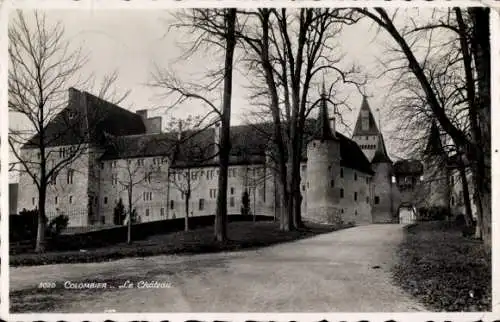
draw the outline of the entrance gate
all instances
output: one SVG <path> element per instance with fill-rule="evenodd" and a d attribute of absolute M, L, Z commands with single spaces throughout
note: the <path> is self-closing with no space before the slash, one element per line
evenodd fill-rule
<path fill-rule="evenodd" d="M 416 214 L 415 210 L 413 206 L 401 206 L 399 209 L 399 220 L 400 224 L 411 224 L 416 222 Z"/>

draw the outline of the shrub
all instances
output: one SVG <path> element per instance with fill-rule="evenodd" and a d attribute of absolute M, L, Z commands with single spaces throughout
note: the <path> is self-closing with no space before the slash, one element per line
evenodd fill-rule
<path fill-rule="evenodd" d="M 17 241 L 26 240 L 35 241 L 37 233 L 38 225 L 38 210 L 36 209 L 30 210 L 24 209 L 17 215 L 11 215 L 9 218 L 9 235 L 11 241 Z M 45 217 L 45 223 L 47 223 L 47 217 Z"/>
<path fill-rule="evenodd" d="M 126 213 L 122 198 L 120 198 L 114 209 L 113 218 L 113 223 L 116 225 L 123 225 L 126 215 Z"/>
<path fill-rule="evenodd" d="M 241 215 L 249 215 L 250 213 L 250 202 L 249 195 L 247 190 L 245 190 L 242 195 L 242 200 Z"/>
<path fill-rule="evenodd" d="M 67 228 L 67 226 L 69 221 L 69 217 L 67 215 L 61 214 L 51 220 L 47 228 L 46 229 L 46 235 L 53 238 L 59 236 L 63 229 Z"/>
<path fill-rule="evenodd" d="M 36 240 L 38 228 L 38 219 L 39 213 L 37 209 L 29 210 L 23 209 L 19 214 L 10 216 L 9 221 L 9 233 L 10 241 L 14 242 L 21 241 L 28 241 L 35 242 Z M 48 218 L 45 216 L 46 231 L 45 229 L 45 237 L 51 238 L 59 236 L 63 229 L 67 227 L 69 219 L 68 216 L 61 214 L 51 220 L 47 226 Z"/>

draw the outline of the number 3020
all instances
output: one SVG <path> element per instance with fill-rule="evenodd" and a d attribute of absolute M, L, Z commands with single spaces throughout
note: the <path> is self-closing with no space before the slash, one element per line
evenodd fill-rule
<path fill-rule="evenodd" d="M 40 285 L 39 283 L 38 288 L 48 289 L 49 288 L 54 288 L 56 287 L 56 283 L 54 282 L 40 282 Z"/>

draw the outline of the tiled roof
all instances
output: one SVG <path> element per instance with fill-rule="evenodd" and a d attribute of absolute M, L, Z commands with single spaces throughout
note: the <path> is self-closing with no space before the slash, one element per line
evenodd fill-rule
<path fill-rule="evenodd" d="M 396 175 L 402 175 L 406 174 L 411 175 L 421 175 L 423 172 L 423 165 L 420 161 L 416 160 L 401 160 L 394 163 L 394 171 Z"/>
<path fill-rule="evenodd" d="M 353 137 L 354 136 L 378 135 L 380 133 L 373 115 L 367 100 L 366 96 L 363 96 L 363 100 L 362 103 L 355 126 L 353 133 Z M 368 116 L 368 128 L 363 130 L 362 123 L 362 114 L 367 112 Z"/>
<path fill-rule="evenodd" d="M 103 140 L 104 131 L 114 135 L 125 135 L 145 133 L 145 126 L 140 116 L 136 114 L 86 92 L 82 92 L 70 87 L 68 105 L 51 120 L 45 127 L 45 145 L 49 147 L 53 146 L 72 145 L 87 143 L 101 144 Z M 36 134 L 22 147 L 27 148 L 36 144 L 39 140 L 39 135 Z"/>
<path fill-rule="evenodd" d="M 197 132 L 183 132 L 181 143 L 176 146 L 177 138 L 177 133 L 166 133 L 151 135 L 138 135 L 115 138 L 119 143 L 110 145 L 106 152 L 102 157 L 102 160 L 153 156 L 169 156 L 173 158 L 173 167 L 205 166 L 216 165 L 216 149 L 214 128 L 207 128 Z M 267 148 L 270 144 L 273 131 L 273 123 L 257 123 L 259 124 L 240 125 L 231 127 L 231 140 L 230 161 L 231 165 L 261 163 L 265 162 L 265 156 Z M 341 162 L 342 166 L 353 168 L 366 173 L 372 174 L 371 165 L 357 144 L 353 141 L 337 132 L 337 137 L 340 142 Z M 304 141 L 302 152 L 302 158 L 306 161 L 306 143 L 317 134 L 316 120 L 309 119 L 306 123 L 305 129 L 306 137 Z"/>

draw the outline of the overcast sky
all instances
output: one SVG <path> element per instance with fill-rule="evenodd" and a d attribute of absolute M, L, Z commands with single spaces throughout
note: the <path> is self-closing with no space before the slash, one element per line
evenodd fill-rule
<path fill-rule="evenodd" d="M 74 47 L 80 46 L 90 54 L 90 60 L 81 72 L 86 74 L 95 73 L 98 78 L 115 70 L 119 70 L 119 78 L 116 86 L 119 91 L 131 90 L 130 96 L 120 106 L 134 111 L 140 109 L 153 109 L 152 116 L 162 115 L 165 120 L 172 115 L 180 117 L 190 114 L 198 114 L 206 111 L 199 104 L 194 102 L 183 105 L 168 113 L 157 107 L 165 104 L 147 84 L 151 81 L 151 73 L 155 64 L 165 67 L 174 66 L 181 77 L 185 74 L 202 74 L 211 58 L 201 54 L 187 62 L 177 60 L 183 52 L 178 43 L 186 39 L 186 34 L 178 30 L 168 31 L 168 23 L 172 20 L 170 11 L 146 10 L 52 10 L 44 11 L 49 22 L 61 22 L 65 28 L 65 35 Z M 340 35 L 339 42 L 345 55 L 345 64 L 356 63 L 362 71 L 371 76 L 378 75 L 382 68 L 376 61 L 383 57 L 387 44 L 391 42 L 384 32 L 377 33 L 377 29 L 367 18 L 352 26 L 347 26 Z M 374 79 L 367 84 L 366 91 L 369 96 L 369 102 L 377 120 L 379 116 L 375 109 L 380 108 L 382 115 L 382 128 L 386 138 L 390 137 L 390 129 L 384 126 L 388 110 L 385 102 L 389 83 L 387 79 Z M 246 83 L 243 76 L 237 73 L 234 81 L 232 119 L 232 124 L 240 124 L 245 122 L 245 115 L 250 107 L 248 103 L 248 93 L 244 87 Z M 349 96 L 348 102 L 353 111 L 344 111 L 343 117 L 352 129 L 360 107 L 362 97 L 355 88 L 342 87 L 342 96 Z M 18 117 L 10 116 L 10 128 L 18 128 L 22 125 Z M 391 153 L 391 143 L 386 145 Z M 339 131 L 349 134 L 345 128 Z"/>

